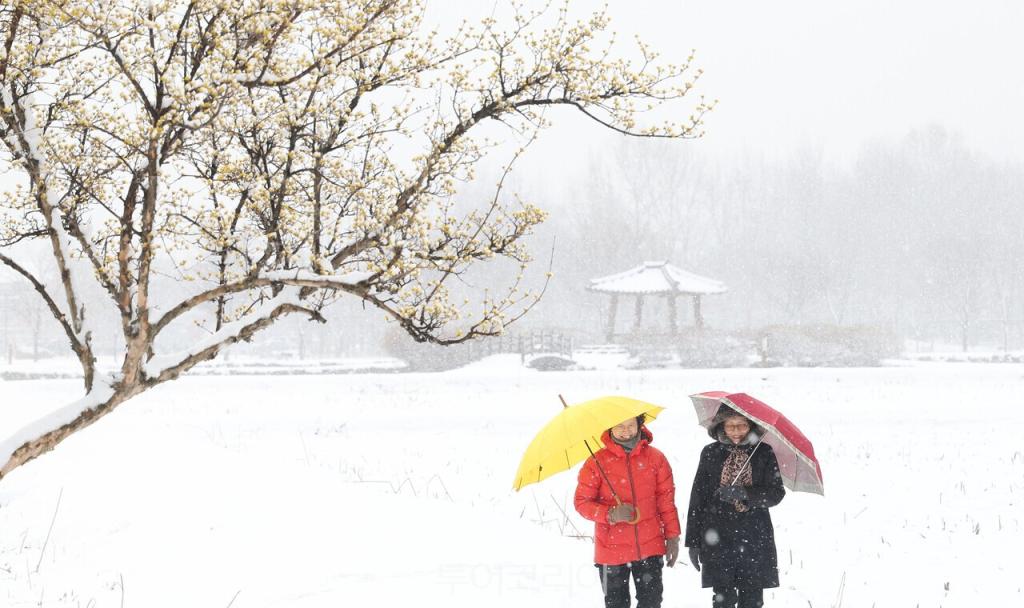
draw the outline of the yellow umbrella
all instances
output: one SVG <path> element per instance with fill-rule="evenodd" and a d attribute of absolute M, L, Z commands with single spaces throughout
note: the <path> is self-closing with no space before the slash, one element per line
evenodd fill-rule
<path fill-rule="evenodd" d="M 619 396 L 606 396 L 570 406 L 562 398 L 563 410 L 556 416 L 534 437 L 523 456 L 513 486 L 517 491 L 526 485 L 543 480 L 559 472 L 567 470 L 603 447 L 600 437 L 604 431 L 630 418 L 643 414 L 649 419 L 654 419 L 664 408 L 646 402 Z"/>

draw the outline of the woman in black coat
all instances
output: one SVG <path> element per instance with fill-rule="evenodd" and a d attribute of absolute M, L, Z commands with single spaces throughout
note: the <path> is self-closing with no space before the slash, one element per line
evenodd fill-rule
<path fill-rule="evenodd" d="M 763 431 L 745 417 L 723 404 L 709 427 L 709 434 L 715 441 L 702 450 L 690 497 L 685 539 L 692 564 L 702 575 L 702 586 L 714 588 L 713 608 L 758 608 L 763 606 L 763 589 L 779 587 L 776 546 L 769 510 L 783 499 L 785 492 L 776 457 L 768 443 L 757 444 Z"/>

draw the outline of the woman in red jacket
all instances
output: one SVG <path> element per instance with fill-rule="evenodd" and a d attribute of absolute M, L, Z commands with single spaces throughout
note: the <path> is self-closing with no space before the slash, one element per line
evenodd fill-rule
<path fill-rule="evenodd" d="M 663 556 L 671 568 L 678 557 L 680 525 L 674 501 L 674 483 L 671 468 L 663 453 L 650 445 L 653 439 L 642 415 L 622 422 L 604 433 L 601 437 L 605 447 L 587 460 L 580 472 L 574 501 L 576 510 L 584 517 L 595 522 L 595 563 L 600 573 L 606 608 L 626 608 L 630 606 L 629 579 L 632 574 L 637 598 L 637 608 L 659 608 L 662 600 L 662 578 Z"/>

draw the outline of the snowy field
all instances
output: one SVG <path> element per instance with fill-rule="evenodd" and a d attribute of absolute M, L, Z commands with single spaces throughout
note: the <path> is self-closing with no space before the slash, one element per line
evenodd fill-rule
<path fill-rule="evenodd" d="M 685 396 L 704 390 L 746 391 L 781 409 L 811 437 L 823 467 L 826 497 L 790 493 L 774 512 L 783 587 L 766 593 L 768 607 L 939 608 L 1024 605 L 1018 553 L 1024 542 L 1024 441 L 1024 370 L 1020 365 L 953 363 L 867 369 L 747 369 L 542 373 L 521 369 L 514 359 L 499 358 L 445 374 L 192 377 L 164 386 L 136 399 L 50 453 L 0 480 L 0 607 L 212 607 L 470 606 L 595 607 L 603 603 L 588 536 L 593 529 L 571 509 L 575 469 L 517 493 L 510 490 L 519 457 L 535 431 L 559 410 L 558 393 L 573 402 L 604 394 L 625 394 L 669 407 L 651 426 L 656 445 L 666 453 L 675 470 L 678 506 L 685 506 L 699 450 L 708 440 Z M 77 397 L 78 380 L 0 381 L 0 430 L 5 434 L 30 419 Z M 682 562 L 665 574 L 665 607 L 706 608 L 711 602 L 694 569 Z"/>

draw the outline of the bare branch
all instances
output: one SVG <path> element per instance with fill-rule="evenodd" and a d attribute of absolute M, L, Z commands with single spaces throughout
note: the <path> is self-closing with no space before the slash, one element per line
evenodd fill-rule
<path fill-rule="evenodd" d="M 30 282 L 35 290 L 43 300 L 54 319 L 58 322 L 64 331 L 72 349 L 83 365 L 83 371 L 90 379 L 88 384 L 91 385 L 91 377 L 93 373 L 93 360 L 86 344 L 80 341 L 77 333 L 64 313 L 56 302 L 50 295 L 45 286 L 34 275 L 8 256 L 0 252 L 0 261 Z"/>
<path fill-rule="evenodd" d="M 187 355 L 178 362 L 160 370 L 155 376 L 149 378 L 144 382 L 148 385 L 154 385 L 174 379 L 186 372 L 199 363 L 212 359 L 224 348 L 241 341 L 248 341 L 260 330 L 272 324 L 281 316 L 294 313 L 303 313 L 309 315 L 311 320 L 326 323 L 325 319 L 316 311 L 290 302 L 285 302 L 272 307 L 268 314 L 260 315 L 254 320 L 237 322 L 238 328 L 222 328 L 213 339 L 207 341 L 208 345 Z"/>

